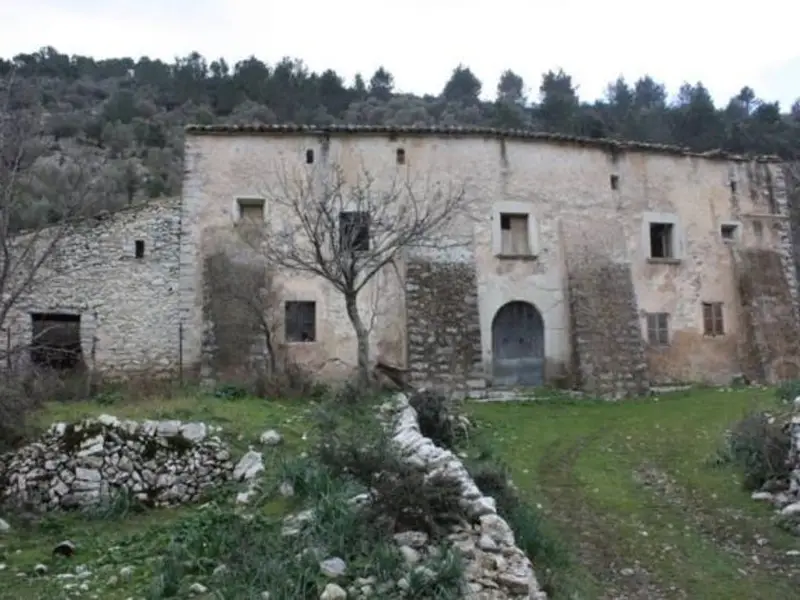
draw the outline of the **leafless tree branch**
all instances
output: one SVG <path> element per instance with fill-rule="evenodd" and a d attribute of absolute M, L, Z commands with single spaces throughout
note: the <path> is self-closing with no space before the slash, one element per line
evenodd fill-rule
<path fill-rule="evenodd" d="M 445 251 L 471 243 L 471 228 L 463 226 L 471 220 L 472 213 L 465 186 L 460 183 L 434 181 L 431 177 L 415 179 L 407 172 L 381 181 L 362 165 L 356 174 L 348 173 L 338 163 L 325 167 L 309 169 L 279 165 L 274 171 L 274 183 L 262 191 L 270 211 L 270 225 L 264 230 L 262 224 L 244 226 L 241 230 L 246 239 L 265 256 L 269 263 L 282 270 L 310 274 L 326 280 L 343 296 L 348 316 L 358 339 L 358 358 L 359 376 L 365 381 L 369 376 L 369 328 L 359 310 L 357 300 L 363 289 L 391 264 L 404 258 L 411 249 Z"/>

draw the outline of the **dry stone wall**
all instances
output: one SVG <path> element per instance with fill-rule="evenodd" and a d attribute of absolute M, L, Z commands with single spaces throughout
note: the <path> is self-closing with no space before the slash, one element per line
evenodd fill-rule
<path fill-rule="evenodd" d="M 485 386 L 481 374 L 481 336 L 478 306 L 478 290 L 474 261 L 462 261 L 426 260 L 417 257 L 406 264 L 406 295 L 408 354 L 408 365 L 412 385 L 431 385 L 444 384 L 459 388 L 479 389 Z"/>
<path fill-rule="evenodd" d="M 197 500 L 205 489 L 228 480 L 235 473 L 230 452 L 211 427 L 201 423 L 185 423 L 178 421 L 122 421 L 112 416 L 104 415 L 96 419 L 89 419 L 76 423 L 55 423 L 39 441 L 0 457 L 0 502 L 39 511 L 78 508 L 92 505 L 117 493 L 129 494 L 147 505 L 160 506 L 188 503 Z"/>
<path fill-rule="evenodd" d="M 516 545 L 513 531 L 497 512 L 494 499 L 483 495 L 458 457 L 451 452 L 439 447 L 421 433 L 416 412 L 404 394 L 400 394 L 385 408 L 393 413 L 394 433 L 393 439 L 401 456 L 410 464 L 427 472 L 428 476 L 441 476 L 454 479 L 461 484 L 463 507 L 476 525 L 459 525 L 452 528 L 448 538 L 459 550 L 465 563 L 466 587 L 465 599 L 470 600 L 506 600 L 515 599 L 546 600 L 546 594 L 541 591 L 530 560 Z"/>

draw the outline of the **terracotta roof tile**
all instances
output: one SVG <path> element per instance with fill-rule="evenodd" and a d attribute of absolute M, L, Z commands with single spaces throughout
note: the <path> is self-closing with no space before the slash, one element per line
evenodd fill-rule
<path fill-rule="evenodd" d="M 288 134 L 325 135 L 370 134 L 375 135 L 477 137 L 551 142 L 603 149 L 613 152 L 633 151 L 686 156 L 720 160 L 739 161 L 782 162 L 777 156 L 750 156 L 734 154 L 721 150 L 698 152 L 685 147 L 661 144 L 620 140 L 608 138 L 594 138 L 517 129 L 502 129 L 487 127 L 398 126 L 338 125 L 323 126 L 284 124 L 272 125 L 257 124 L 253 125 L 186 125 L 185 132 L 191 135 L 275 135 Z"/>

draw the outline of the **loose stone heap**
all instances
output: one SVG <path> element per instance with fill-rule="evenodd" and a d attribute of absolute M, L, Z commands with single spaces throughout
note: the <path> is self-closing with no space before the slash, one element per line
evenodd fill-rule
<path fill-rule="evenodd" d="M 462 492 L 462 504 L 468 515 L 477 525 L 455 525 L 447 538 L 460 550 L 465 563 L 465 573 L 467 581 L 466 599 L 471 600 L 503 600 L 518 599 L 545 600 L 547 595 L 540 590 L 530 559 L 516 546 L 513 532 L 509 526 L 497 513 L 494 498 L 483 496 L 463 464 L 453 453 L 437 446 L 420 432 L 416 412 L 404 394 L 398 394 L 395 401 L 384 408 L 394 416 L 394 440 L 402 457 L 410 464 L 424 470 L 430 477 L 442 475 L 460 481 Z"/>
<path fill-rule="evenodd" d="M 75 424 L 55 423 L 39 441 L 0 457 L 0 503 L 26 506 L 30 510 L 46 511 L 61 508 L 76 508 L 90 505 L 117 492 L 131 493 L 139 500 L 155 507 L 196 501 L 204 489 L 230 479 L 234 469 L 230 452 L 212 428 L 203 423 L 185 423 L 178 421 L 122 421 L 113 416 L 103 415 L 96 419 L 87 419 Z"/>

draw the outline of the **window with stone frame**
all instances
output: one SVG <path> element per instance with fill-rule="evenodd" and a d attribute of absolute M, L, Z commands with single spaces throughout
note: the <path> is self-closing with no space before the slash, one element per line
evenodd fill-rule
<path fill-rule="evenodd" d="M 526 214 L 519 214 L 501 213 L 500 218 L 501 242 L 501 251 L 503 255 L 510 256 L 525 256 L 531 254 L 529 235 L 529 216 Z"/>
<path fill-rule="evenodd" d="M 723 303 L 719 302 L 702 303 L 704 330 L 705 336 L 721 336 L 725 334 L 723 316 Z"/>
<path fill-rule="evenodd" d="M 669 344 L 669 313 L 646 313 L 647 331 L 647 340 L 650 345 L 664 346 Z"/>
<path fill-rule="evenodd" d="M 262 199 L 247 199 L 242 198 L 237 199 L 238 213 L 239 220 L 249 223 L 255 224 L 264 223 L 264 215 L 265 201 Z"/>
<path fill-rule="evenodd" d="M 650 257 L 658 259 L 672 259 L 676 258 L 675 245 L 675 227 L 673 223 L 651 222 L 649 226 L 650 248 Z"/>
<path fill-rule="evenodd" d="M 316 341 L 316 303 L 312 301 L 287 301 L 285 304 L 285 338 L 287 342 L 312 342 Z"/>

